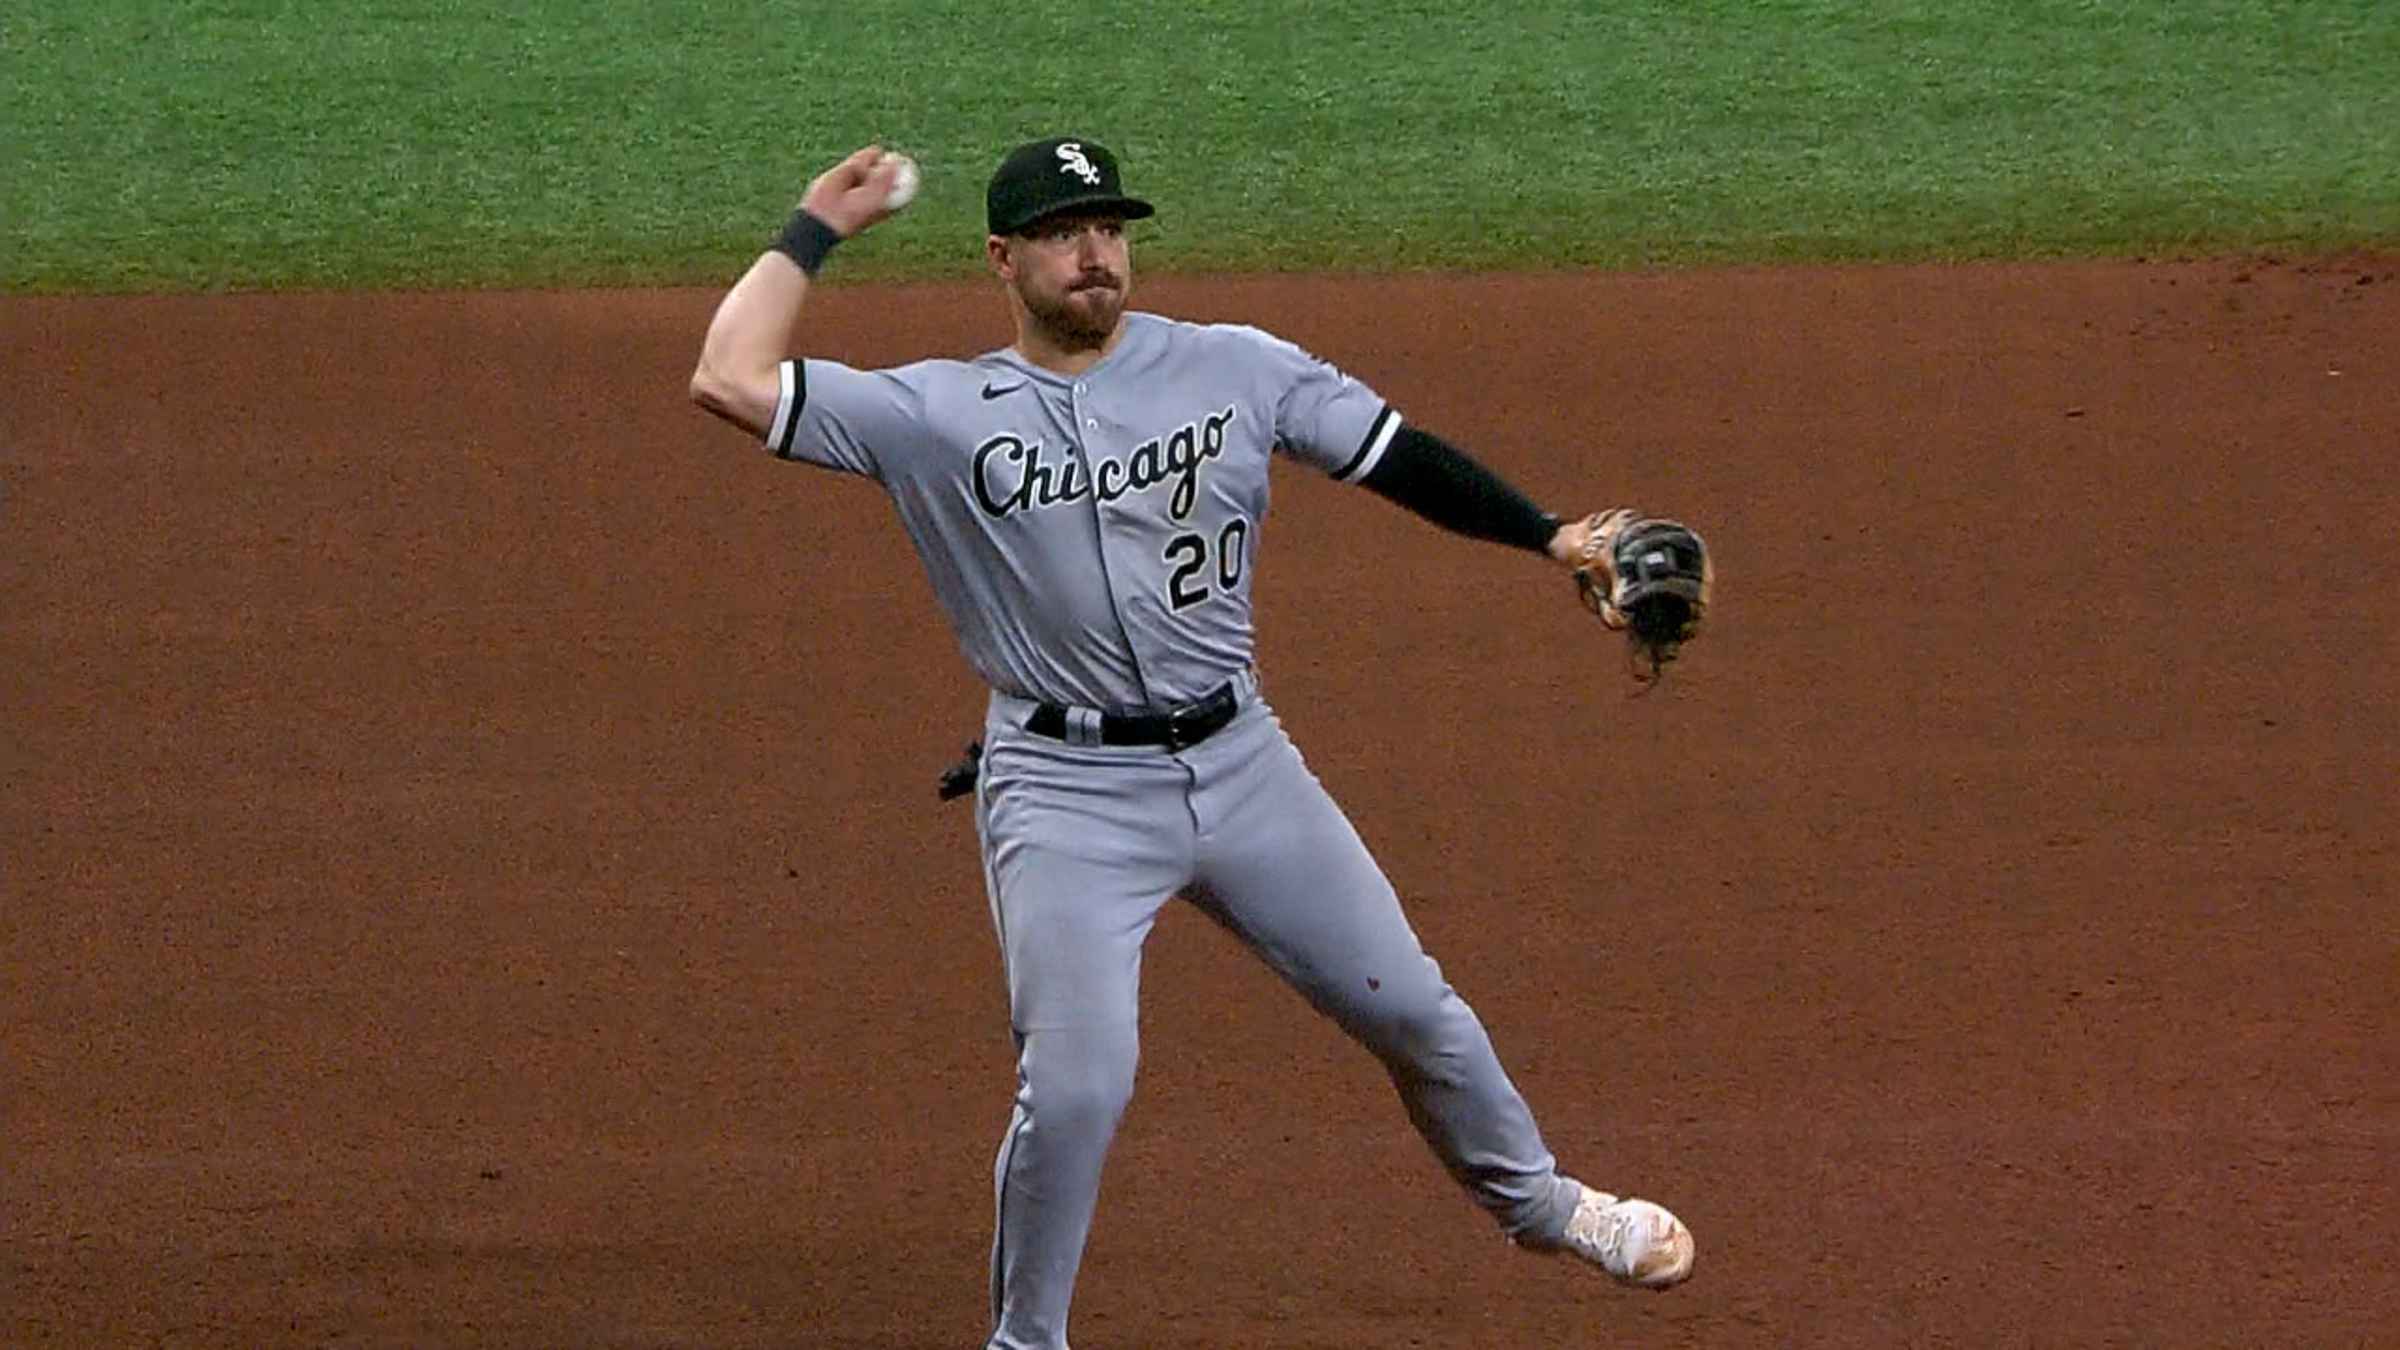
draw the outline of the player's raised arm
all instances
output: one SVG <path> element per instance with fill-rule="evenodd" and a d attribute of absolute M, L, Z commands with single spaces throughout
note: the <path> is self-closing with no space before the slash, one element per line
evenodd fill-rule
<path fill-rule="evenodd" d="M 781 398 L 779 365 L 793 355 L 792 338 L 811 279 L 835 245 L 875 225 L 905 205 L 914 191 L 914 169 L 908 160 L 871 145 L 858 150 L 814 179 L 781 236 L 728 291 L 713 316 L 688 390 L 699 407 L 758 436 L 763 436 Z"/>

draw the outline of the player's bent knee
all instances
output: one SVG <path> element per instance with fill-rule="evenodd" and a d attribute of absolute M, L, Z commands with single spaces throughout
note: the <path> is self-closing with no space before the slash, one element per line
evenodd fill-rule
<path fill-rule="evenodd" d="M 1112 1134 L 1132 1097 L 1138 1062 L 1138 1050 L 1134 1032 L 1069 1029 L 1027 1034 L 1020 1062 L 1025 1088 L 1025 1101 L 1037 1129 L 1080 1136 Z"/>
<path fill-rule="evenodd" d="M 1122 1079 L 1087 1076 L 1080 1077 L 1058 1076 L 1033 1085 L 1027 1097 L 1032 1118 L 1038 1130 L 1081 1137 L 1112 1134 L 1130 1101 L 1133 1081 L 1129 1074 Z"/>

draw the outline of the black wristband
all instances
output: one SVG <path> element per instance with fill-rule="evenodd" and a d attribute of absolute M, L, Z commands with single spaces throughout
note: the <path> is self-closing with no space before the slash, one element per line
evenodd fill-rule
<path fill-rule="evenodd" d="M 812 278 L 818 273 L 826 257 L 843 238 L 834 229 L 820 218 L 803 208 L 795 211 L 773 246 L 774 251 L 782 252 Z"/>

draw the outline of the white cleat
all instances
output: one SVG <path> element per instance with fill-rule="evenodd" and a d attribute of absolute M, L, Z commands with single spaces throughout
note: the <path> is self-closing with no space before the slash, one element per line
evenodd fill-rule
<path fill-rule="evenodd" d="M 1563 1248 L 1597 1265 L 1621 1283 L 1655 1289 L 1668 1288 L 1688 1278 L 1694 1266 L 1695 1244 L 1689 1229 L 1667 1209 L 1646 1200 L 1618 1197 L 1586 1186 L 1565 1231 Z"/>

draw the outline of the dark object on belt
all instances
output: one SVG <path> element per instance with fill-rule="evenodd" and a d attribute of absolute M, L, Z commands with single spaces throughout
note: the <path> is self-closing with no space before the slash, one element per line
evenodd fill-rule
<path fill-rule="evenodd" d="M 940 779 L 938 791 L 941 800 L 947 801 L 972 793 L 978 780 L 983 749 L 980 739 L 967 744 L 962 760 L 945 770 Z"/>
<path fill-rule="evenodd" d="M 1161 714 L 1100 715 L 1100 743 L 1109 746 L 1162 746 L 1173 752 L 1196 745 L 1231 723 L 1240 705 L 1230 682 L 1199 701 Z M 1043 703 L 1026 719 L 1025 730 L 1056 739 L 1067 740 L 1068 714 L 1065 708 Z"/>
<path fill-rule="evenodd" d="M 1113 746 L 1160 746 L 1175 752 L 1198 744 L 1230 724 L 1239 710 L 1239 700 L 1230 681 L 1202 700 L 1162 714 L 1101 715 L 1099 728 L 1101 744 Z M 942 773 L 938 789 L 939 798 L 946 801 L 970 794 L 978 782 L 983 748 L 980 740 L 968 744 L 961 760 Z M 1066 740 L 1069 714 L 1062 706 L 1042 704 L 1026 719 L 1025 730 L 1055 739 Z"/>

